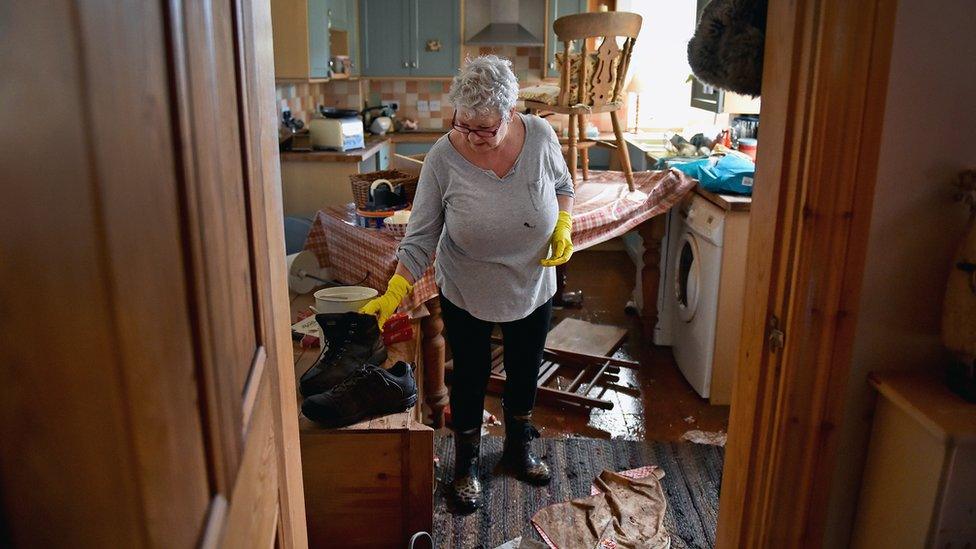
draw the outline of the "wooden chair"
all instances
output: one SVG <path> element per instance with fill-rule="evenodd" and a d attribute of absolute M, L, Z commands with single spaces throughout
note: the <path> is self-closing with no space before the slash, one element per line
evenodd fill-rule
<path fill-rule="evenodd" d="M 581 135 L 585 139 L 585 115 L 609 111 L 616 139 L 616 147 L 629 189 L 634 190 L 633 176 L 627 148 L 617 113 L 623 106 L 622 98 L 625 79 L 633 46 L 642 24 L 642 17 L 637 14 L 622 12 L 595 12 L 561 17 L 554 22 L 554 30 L 558 40 L 564 43 L 558 97 L 554 104 L 536 101 L 526 100 L 524 105 L 532 112 L 547 111 L 569 115 L 569 165 L 573 181 L 576 182 L 577 156 L 577 144 Z M 571 55 L 575 41 L 580 41 L 576 96 L 571 98 Z M 599 39 L 600 45 L 594 50 L 596 61 L 591 75 L 590 69 L 590 47 L 595 45 Z M 617 37 L 624 37 L 622 49 L 617 42 Z"/>

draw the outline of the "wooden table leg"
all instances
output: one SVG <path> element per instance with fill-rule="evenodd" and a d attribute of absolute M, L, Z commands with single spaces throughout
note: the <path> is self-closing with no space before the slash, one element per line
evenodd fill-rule
<path fill-rule="evenodd" d="M 643 268 L 641 272 L 643 306 L 642 315 L 642 322 L 645 335 L 651 342 L 658 319 L 657 301 L 661 274 L 660 267 L 660 258 L 662 241 L 665 230 L 666 215 L 657 215 L 639 225 L 638 230 L 643 240 L 644 249 L 643 258 Z"/>
<path fill-rule="evenodd" d="M 577 179 L 577 129 L 576 120 L 578 117 L 571 114 L 569 117 L 569 132 L 568 151 L 569 159 L 568 164 L 572 181 L 575 185 Z"/>
<path fill-rule="evenodd" d="M 589 172 L 589 153 L 588 155 L 589 147 L 585 147 L 581 150 L 582 162 L 582 178 L 584 181 L 588 180 Z M 582 138 L 585 139 L 586 131 L 586 122 L 585 115 L 579 114 L 577 117 L 577 124 L 578 130 Z"/>
<path fill-rule="evenodd" d="M 421 320 L 422 338 L 422 348 L 424 364 L 424 394 L 426 402 L 431 411 L 433 427 L 438 428 L 444 426 L 444 410 L 449 400 L 448 392 L 445 382 L 445 340 L 442 333 L 443 329 L 443 321 L 441 317 L 441 307 L 437 296 L 425 302 L 430 314 Z"/>

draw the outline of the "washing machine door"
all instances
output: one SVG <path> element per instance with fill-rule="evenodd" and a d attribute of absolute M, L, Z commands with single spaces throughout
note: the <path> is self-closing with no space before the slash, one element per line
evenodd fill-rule
<path fill-rule="evenodd" d="M 685 233 L 681 240 L 677 251 L 674 269 L 674 289 L 677 306 L 677 316 L 681 322 L 691 322 L 697 312 L 701 294 L 701 264 L 699 246 L 697 239 L 693 233 Z"/>

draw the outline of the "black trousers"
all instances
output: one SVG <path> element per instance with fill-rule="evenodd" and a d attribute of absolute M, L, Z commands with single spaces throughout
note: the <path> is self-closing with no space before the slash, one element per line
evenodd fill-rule
<path fill-rule="evenodd" d="M 446 327 L 446 338 L 452 350 L 453 364 L 450 393 L 450 404 L 454 430 L 462 432 L 481 427 L 486 389 L 491 367 L 491 336 L 495 323 L 477 319 L 441 295 L 442 317 Z M 504 358 L 506 381 L 503 396 L 503 407 L 508 414 L 526 415 L 534 408 L 537 386 L 537 380 L 552 314 L 552 299 L 525 317 L 515 321 L 499 323 L 504 341 Z"/>

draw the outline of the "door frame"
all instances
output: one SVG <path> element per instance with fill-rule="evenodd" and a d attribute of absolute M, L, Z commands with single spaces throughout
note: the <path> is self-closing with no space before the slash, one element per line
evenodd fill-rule
<path fill-rule="evenodd" d="M 798 0 L 769 3 L 764 56 L 763 95 L 763 148 L 757 159 L 757 183 L 753 196 L 739 365 L 732 398 L 716 542 L 718 548 L 820 546 L 823 542 L 830 483 L 823 480 L 833 471 L 850 367 L 877 169 L 897 0 Z"/>

